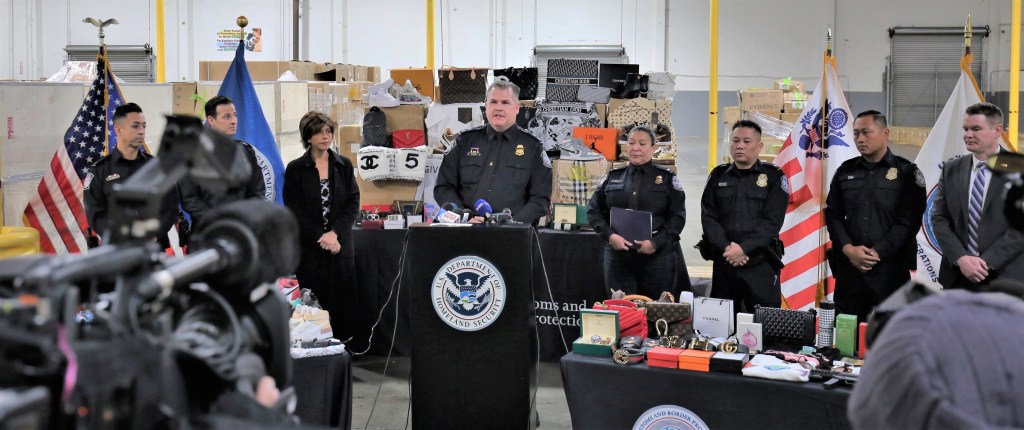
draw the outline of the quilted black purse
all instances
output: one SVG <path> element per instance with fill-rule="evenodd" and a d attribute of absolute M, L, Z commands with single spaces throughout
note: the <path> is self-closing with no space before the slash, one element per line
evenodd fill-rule
<path fill-rule="evenodd" d="M 503 69 L 494 69 L 492 74 L 496 77 L 501 76 L 505 76 L 508 80 L 516 85 L 520 88 L 519 100 L 533 100 L 537 98 L 538 84 L 538 69 L 534 67 L 518 68 L 511 67 Z"/>
<path fill-rule="evenodd" d="M 814 311 L 800 311 L 755 305 L 754 322 L 762 324 L 762 334 L 764 341 L 802 346 L 815 344 L 815 319 L 816 315 Z"/>
<path fill-rule="evenodd" d="M 444 68 L 437 70 L 440 94 L 440 102 L 444 104 L 459 103 L 482 103 L 486 100 L 487 77 L 488 68 Z"/>

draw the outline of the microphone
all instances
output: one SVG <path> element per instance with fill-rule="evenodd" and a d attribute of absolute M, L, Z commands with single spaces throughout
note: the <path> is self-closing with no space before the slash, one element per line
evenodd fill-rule
<path fill-rule="evenodd" d="M 200 230 L 193 238 L 193 252 L 184 258 L 170 262 L 164 269 L 155 272 L 139 284 L 140 295 L 151 297 L 179 286 L 202 280 L 223 293 L 241 292 L 246 294 L 260 284 L 273 281 L 278 277 L 293 272 L 298 265 L 299 259 L 297 222 L 289 209 L 261 200 L 251 199 L 231 203 L 212 210 L 207 218 L 213 220 L 200 226 Z"/>
<path fill-rule="evenodd" d="M 474 209 L 477 215 L 483 216 L 488 218 L 493 211 L 493 210 L 490 204 L 486 200 L 482 199 L 478 199 L 474 205 Z"/>
<path fill-rule="evenodd" d="M 444 204 L 439 208 L 432 204 L 428 204 L 428 208 L 436 209 L 436 215 L 434 216 L 434 220 L 439 223 L 448 224 L 457 224 L 462 223 L 462 218 L 461 213 L 455 212 L 457 210 L 457 206 L 453 203 L 448 202 Z M 451 208 L 448 210 L 444 209 L 446 208 Z"/>

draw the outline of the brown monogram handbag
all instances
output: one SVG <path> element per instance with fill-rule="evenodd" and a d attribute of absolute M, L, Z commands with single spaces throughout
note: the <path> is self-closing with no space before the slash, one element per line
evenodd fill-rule
<path fill-rule="evenodd" d="M 639 303 L 639 307 L 646 309 L 646 315 L 649 332 L 661 336 L 682 336 L 694 333 L 693 325 L 692 310 L 691 305 L 687 303 L 659 302 L 647 301 Z M 666 333 L 659 333 L 657 326 L 659 320 L 663 320 L 662 327 L 667 323 L 668 328 Z"/>

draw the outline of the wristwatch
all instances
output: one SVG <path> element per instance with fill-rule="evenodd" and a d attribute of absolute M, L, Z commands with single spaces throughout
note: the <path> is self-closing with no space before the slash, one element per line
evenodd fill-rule
<path fill-rule="evenodd" d="M 626 336 L 621 339 L 619 344 L 619 348 L 634 349 L 641 348 L 644 339 L 638 336 Z"/>
<path fill-rule="evenodd" d="M 631 348 L 622 348 L 616 350 L 613 354 L 613 360 L 618 364 L 625 365 L 638 363 L 643 361 L 645 355 L 643 349 Z"/>

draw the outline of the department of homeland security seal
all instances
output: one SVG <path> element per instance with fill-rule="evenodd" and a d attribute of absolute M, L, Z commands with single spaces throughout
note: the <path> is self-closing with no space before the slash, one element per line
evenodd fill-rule
<path fill-rule="evenodd" d="M 633 430 L 707 430 L 708 426 L 701 418 L 691 411 L 685 408 L 673 405 L 662 405 L 651 408 L 642 414 L 633 425 Z"/>
<path fill-rule="evenodd" d="M 438 270 L 432 283 L 431 294 L 431 302 L 439 317 L 450 326 L 461 331 L 477 331 L 487 327 L 497 319 L 504 307 L 506 298 L 506 286 L 502 276 L 495 266 L 487 260 L 474 256 L 460 256 L 448 261 Z"/>

